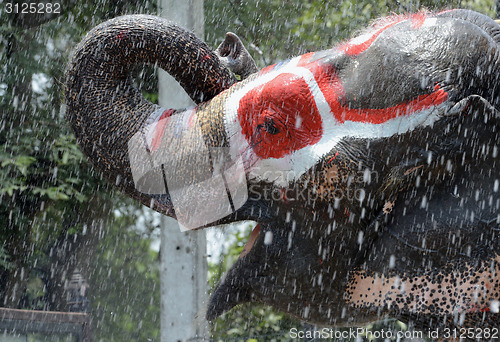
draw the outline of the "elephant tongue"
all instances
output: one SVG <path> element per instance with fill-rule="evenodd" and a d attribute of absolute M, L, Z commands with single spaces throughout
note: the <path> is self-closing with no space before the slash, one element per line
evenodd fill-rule
<path fill-rule="evenodd" d="M 244 257 L 251 249 L 253 246 L 260 233 L 260 223 L 258 223 L 252 231 L 249 237 L 249 239 L 245 245 L 239 257 L 240 258 Z"/>

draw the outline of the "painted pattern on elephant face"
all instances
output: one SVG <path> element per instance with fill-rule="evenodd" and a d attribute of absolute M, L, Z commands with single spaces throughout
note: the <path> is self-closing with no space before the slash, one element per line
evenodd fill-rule
<path fill-rule="evenodd" d="M 322 122 L 321 117 L 313 97 L 306 82 L 303 78 L 292 73 L 281 73 L 272 80 L 252 89 L 239 101 L 238 118 L 244 136 L 256 155 L 261 159 L 274 158 L 281 158 L 304 147 L 318 142 L 322 135 Z"/>
<path fill-rule="evenodd" d="M 395 105 L 377 108 L 353 106 L 344 99 L 354 96 L 344 88 L 344 81 L 348 81 L 342 75 L 342 68 L 336 69 L 334 61 L 344 58 L 353 58 L 364 53 L 370 54 L 369 48 L 384 36 L 385 30 L 397 24 L 405 23 L 415 30 L 437 26 L 436 19 L 426 19 L 423 13 L 409 19 L 405 17 L 394 17 L 359 38 L 352 40 L 337 48 L 319 53 L 309 53 L 286 62 L 265 68 L 260 72 L 259 76 L 229 96 L 226 102 L 225 115 L 226 130 L 229 137 L 233 156 L 242 155 L 251 178 L 273 182 L 279 186 L 285 186 L 290 182 L 296 180 L 336 146 L 340 140 L 349 137 L 379 138 L 404 133 L 418 127 L 425 127 L 439 119 L 439 113 L 449 106 L 448 93 L 436 83 L 422 94 L 417 95 Z M 376 97 L 391 97 L 390 93 L 384 94 L 384 89 L 377 89 Z M 355 69 L 357 61 L 353 59 Z M 378 56 L 374 54 L 375 63 Z"/>

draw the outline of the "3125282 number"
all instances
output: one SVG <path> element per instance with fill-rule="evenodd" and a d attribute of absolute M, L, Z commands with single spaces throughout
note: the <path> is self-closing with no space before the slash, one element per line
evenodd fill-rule
<path fill-rule="evenodd" d="M 491 339 L 499 339 L 499 328 L 453 328 L 451 329 L 446 327 L 443 331 L 443 338 L 448 339 Z"/>
<path fill-rule="evenodd" d="M 48 13 L 46 14 L 57 13 L 61 13 L 61 7 L 60 3 L 11 3 L 9 2 L 5 4 L 5 9 L 6 13 L 12 13 L 19 14 L 17 13 L 26 14 L 41 14 Z"/>

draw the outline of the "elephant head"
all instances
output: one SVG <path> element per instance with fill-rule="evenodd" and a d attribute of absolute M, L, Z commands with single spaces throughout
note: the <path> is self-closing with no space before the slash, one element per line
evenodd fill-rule
<path fill-rule="evenodd" d="M 266 303 L 307 321 L 325 325 L 346 325 L 373 321 L 389 315 L 425 324 L 455 324 L 459 326 L 498 325 L 500 255 L 498 238 L 500 210 L 499 177 L 500 27 L 493 20 L 472 11 L 456 10 L 434 14 L 424 12 L 381 19 L 358 37 L 325 51 L 309 53 L 263 69 L 237 83 L 226 67 L 239 63 L 223 62 L 195 37 L 176 25 L 151 16 L 129 16 L 113 19 L 93 29 L 76 49 L 67 71 L 67 114 L 79 142 L 92 163 L 112 182 L 129 195 L 156 210 L 176 218 L 188 229 L 244 220 L 258 222 L 241 256 L 213 291 L 206 317 L 212 319 L 240 303 L 251 301 Z M 160 108 L 146 101 L 133 86 L 127 74 L 136 63 L 156 63 L 174 76 L 198 105 L 184 110 Z M 229 47 L 239 42 L 229 34 L 229 46 L 219 46 L 218 54 L 235 59 L 243 49 Z"/>

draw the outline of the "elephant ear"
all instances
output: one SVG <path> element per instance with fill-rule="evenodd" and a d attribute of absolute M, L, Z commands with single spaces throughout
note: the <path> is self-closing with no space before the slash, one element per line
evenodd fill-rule
<path fill-rule="evenodd" d="M 381 209 L 377 225 L 382 228 L 378 237 L 369 247 L 367 257 L 358 265 L 365 275 L 352 283 L 353 287 L 360 286 L 357 280 L 372 276 L 406 280 L 411 279 L 410 284 L 419 283 L 424 291 L 441 282 L 449 275 L 465 281 L 474 281 L 469 272 L 471 268 L 484 266 L 484 273 L 491 272 L 490 262 L 494 262 L 500 254 L 500 179 L 497 168 L 500 159 L 498 149 L 500 145 L 500 111 L 480 96 L 472 95 L 459 102 L 448 114 L 443 135 L 438 138 L 451 144 L 446 151 L 436 151 L 419 165 L 407 169 L 408 187 L 398 193 Z M 418 299 L 413 298 L 405 302 L 406 308 L 418 305 Z M 447 309 L 436 304 L 436 313 L 446 314 Z M 371 285 L 371 292 L 367 296 L 378 296 Z"/>
<path fill-rule="evenodd" d="M 406 274 L 426 271 L 430 261 L 433 267 L 440 267 L 452 258 L 471 257 L 500 252 L 500 240 L 497 238 L 500 196 L 498 171 L 495 166 L 500 161 L 498 148 L 500 144 L 500 111 L 480 96 L 472 95 L 457 103 L 448 113 L 450 117 L 446 125 L 447 130 L 441 138 L 446 144 L 456 141 L 447 151 L 433 151 L 417 166 L 407 167 L 405 184 L 408 186 L 386 202 L 378 219 L 384 228 L 380 236 L 373 244 L 365 268 L 382 273 L 388 271 Z"/>

